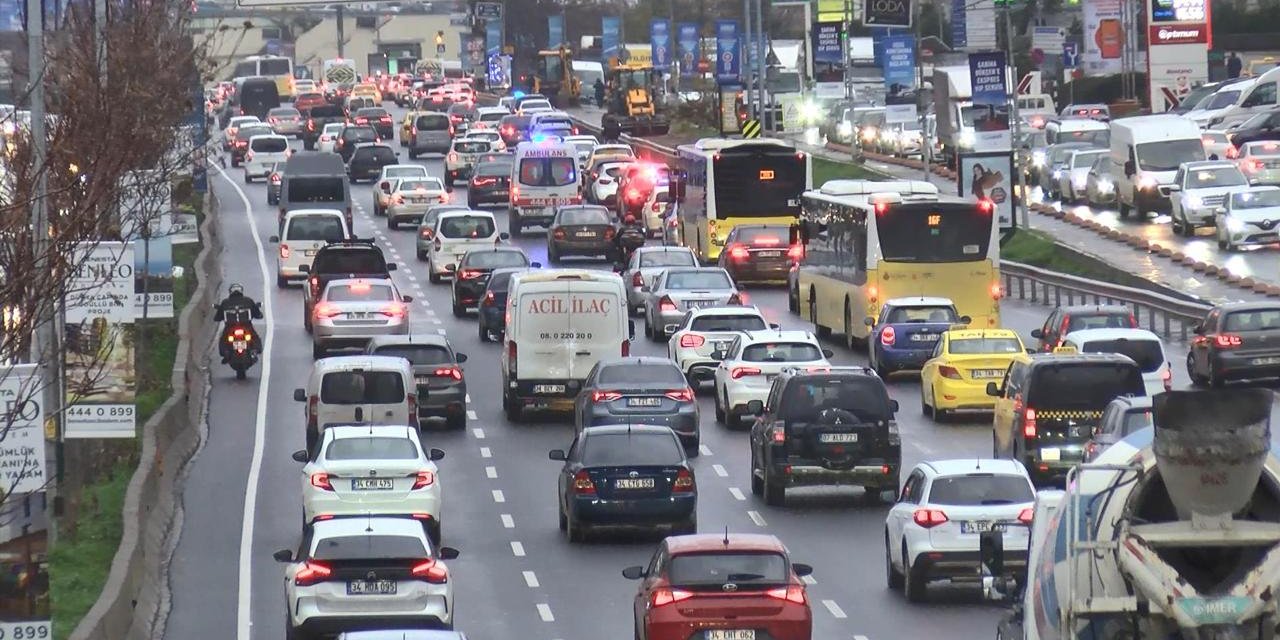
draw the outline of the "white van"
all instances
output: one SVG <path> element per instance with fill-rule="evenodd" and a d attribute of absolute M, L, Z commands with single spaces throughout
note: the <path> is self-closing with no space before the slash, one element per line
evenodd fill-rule
<path fill-rule="evenodd" d="M 519 144 L 515 152 L 509 214 L 509 234 L 514 237 L 520 236 L 524 227 L 530 225 L 549 226 L 559 205 L 582 203 L 579 189 L 577 151 L 573 143 L 557 142 L 526 142 Z"/>
<path fill-rule="evenodd" d="M 270 242 L 279 244 L 277 255 L 277 286 L 284 289 L 292 280 L 305 280 L 307 274 L 301 267 L 309 267 L 317 251 L 328 243 L 346 239 L 350 235 L 342 212 L 336 209 L 298 209 L 286 214 L 282 235 L 269 237 Z"/>
<path fill-rule="evenodd" d="M 507 322 L 501 359 L 504 412 L 511 422 L 519 421 L 525 409 L 572 410 L 576 396 L 589 372 L 600 360 L 629 355 L 635 327 L 629 319 L 626 294 L 621 277 L 614 273 L 576 269 L 554 269 L 519 273 L 511 277 L 506 310 Z"/>
<path fill-rule="evenodd" d="M 1195 121 L 1202 127 L 1208 126 L 1217 118 L 1225 114 L 1241 100 L 1243 95 L 1251 90 L 1257 83 L 1257 78 L 1246 78 L 1223 84 L 1209 96 L 1203 99 L 1184 115 Z"/>
<path fill-rule="evenodd" d="M 417 425 L 417 389 L 411 364 L 407 359 L 399 357 L 364 355 L 323 358 L 314 362 L 305 388 L 294 389 L 294 401 L 305 402 L 306 446 L 311 452 L 319 441 L 322 429 L 332 424 L 368 423 L 373 424 Z"/>
<path fill-rule="evenodd" d="M 471 249 L 490 248 L 501 241 L 509 238 L 508 233 L 498 233 L 494 215 L 488 211 L 470 210 L 454 210 L 442 212 L 438 215 L 432 235 L 433 240 L 425 255 L 428 265 L 428 276 L 431 283 L 439 283 L 442 278 L 451 275 L 464 255 Z"/>
<path fill-rule="evenodd" d="M 1046 145 L 1070 142 L 1083 142 L 1101 148 L 1108 147 L 1110 135 L 1110 127 L 1109 123 L 1087 118 L 1060 118 L 1051 120 L 1045 125 Z"/>
<path fill-rule="evenodd" d="M 1280 89 L 1280 68 L 1274 68 L 1260 75 L 1248 90 L 1242 91 L 1236 102 L 1209 121 L 1210 126 L 1218 127 L 1244 121 L 1256 114 L 1271 109 L 1277 105 L 1277 94 Z"/>
<path fill-rule="evenodd" d="M 1182 116 L 1166 114 L 1125 118 L 1112 121 L 1110 139 L 1111 175 L 1115 188 L 1120 217 L 1124 219 L 1134 212 L 1141 216 L 1151 211 L 1168 213 L 1172 210 L 1169 197 L 1161 192 L 1160 186 L 1172 185 L 1177 171 L 1181 163 L 1206 160 L 1206 156 L 1199 128 L 1194 121 Z"/>
<path fill-rule="evenodd" d="M 249 184 L 256 178 L 267 178 L 270 174 L 272 165 L 284 165 L 292 154 L 287 136 L 279 135 L 265 135 L 253 136 L 249 141 L 247 150 L 242 164 L 244 172 L 244 181 Z"/>

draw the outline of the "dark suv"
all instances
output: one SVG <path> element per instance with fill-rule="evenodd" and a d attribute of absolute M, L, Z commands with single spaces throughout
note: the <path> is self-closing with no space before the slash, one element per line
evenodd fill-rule
<path fill-rule="evenodd" d="M 310 332 L 311 307 L 331 280 L 349 278 L 390 279 L 390 271 L 396 270 L 397 265 L 386 261 L 381 249 L 375 245 L 373 239 L 353 239 L 330 243 L 318 249 L 307 270 L 307 284 L 304 288 L 303 320 L 305 329 Z"/>
<path fill-rule="evenodd" d="M 864 487 L 870 499 L 890 502 L 897 493 L 901 463 L 901 442 L 894 415 L 898 409 L 898 402 L 890 398 L 882 379 L 867 367 L 832 367 L 821 371 L 792 368 L 784 369 L 773 382 L 766 402 L 750 401 L 747 411 L 758 416 L 751 430 L 751 486 L 754 494 L 763 496 L 767 505 L 783 505 L 787 487 L 825 485 L 852 485 Z"/>

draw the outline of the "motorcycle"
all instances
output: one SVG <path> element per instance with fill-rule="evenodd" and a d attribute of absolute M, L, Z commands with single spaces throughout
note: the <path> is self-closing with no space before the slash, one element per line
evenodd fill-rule
<path fill-rule="evenodd" d="M 617 271 L 625 270 L 635 249 L 644 246 L 647 240 L 647 233 L 643 225 L 638 224 L 636 217 L 632 215 L 627 215 L 615 238 L 615 258 Z"/>
<path fill-rule="evenodd" d="M 226 363 L 235 370 L 236 378 L 242 380 L 246 378 L 246 371 L 256 363 L 258 359 L 257 351 L 252 344 L 254 340 L 254 333 L 248 326 L 236 324 L 228 324 L 224 329 L 222 339 L 229 345 L 226 354 Z"/>

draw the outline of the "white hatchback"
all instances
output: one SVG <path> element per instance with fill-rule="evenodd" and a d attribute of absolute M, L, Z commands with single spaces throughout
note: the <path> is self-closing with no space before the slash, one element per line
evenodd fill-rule
<path fill-rule="evenodd" d="M 444 212 L 437 218 L 430 247 L 426 254 L 428 265 L 428 276 L 431 283 L 439 283 L 443 277 L 450 276 L 463 256 L 472 249 L 490 247 L 509 237 L 507 233 L 498 233 L 494 216 L 491 212 L 470 210 Z"/>
<path fill-rule="evenodd" d="M 693 386 L 712 380 L 719 362 L 712 354 L 727 351 L 730 342 L 743 332 L 769 330 L 770 326 L 758 308 L 739 306 L 695 308 L 687 312 L 668 342 L 668 354 Z"/>
<path fill-rule="evenodd" d="M 820 370 L 831 366 L 832 351 L 822 348 L 816 336 L 806 331 L 784 330 L 777 329 L 742 333 L 734 337 L 725 349 L 712 354 L 712 358 L 720 362 L 714 373 L 716 421 L 734 428 L 747 414 L 746 405 L 753 400 L 766 401 L 773 380 L 785 368 L 794 368 Z"/>
<path fill-rule="evenodd" d="M 287 137 L 278 134 L 253 136 L 250 140 L 242 163 L 244 174 L 244 180 L 247 184 L 256 178 L 267 178 L 276 164 L 284 165 L 292 154 Z"/>
<path fill-rule="evenodd" d="M 1062 336 L 1062 346 L 1074 348 L 1081 353 L 1115 353 L 1126 356 L 1135 362 L 1141 371 L 1147 396 L 1153 396 L 1172 389 L 1172 368 L 1162 341 L 1154 332 L 1137 328 L 1102 328 L 1077 330 Z"/>
<path fill-rule="evenodd" d="M 325 124 L 322 130 L 316 146 L 317 150 L 321 152 L 334 153 L 335 151 L 338 138 L 343 128 L 347 126 L 344 122 Z"/>
<path fill-rule="evenodd" d="M 292 280 L 305 280 L 307 273 L 301 267 L 308 267 L 319 249 L 332 241 L 341 241 L 349 236 L 343 213 L 335 209 L 299 209 L 288 213 L 284 219 L 282 235 L 269 237 L 270 242 L 279 244 L 277 255 L 277 286 L 284 289 Z"/>

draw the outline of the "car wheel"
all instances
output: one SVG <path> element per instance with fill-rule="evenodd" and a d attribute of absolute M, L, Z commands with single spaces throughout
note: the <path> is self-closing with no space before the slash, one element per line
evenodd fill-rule
<path fill-rule="evenodd" d="M 563 507 L 558 507 L 558 513 L 559 529 L 562 531 L 567 531 L 567 527 L 568 523 Z"/>
<path fill-rule="evenodd" d="M 412 160 L 417 160 L 418 156 L 417 152 L 416 152 L 411 149 L 408 153 L 408 157 Z"/>
<path fill-rule="evenodd" d="M 386 223 L 388 230 L 398 230 L 400 225 L 396 219 L 387 213 L 386 218 L 387 222 Z"/>
<path fill-rule="evenodd" d="M 931 390 L 932 398 L 932 416 L 935 422 L 941 423 L 947 420 L 950 415 L 949 411 L 938 407 L 936 396 L 936 391 Z"/>
<path fill-rule="evenodd" d="M 428 269 L 428 274 L 429 282 L 433 284 L 437 284 L 441 283 L 442 279 L 440 275 L 434 272 L 433 265 L 429 264 Z"/>
<path fill-rule="evenodd" d="M 1195 367 L 1194 360 L 1194 356 L 1188 353 L 1186 361 L 1186 370 L 1189 378 L 1194 386 L 1205 386 L 1208 381 L 1205 377 L 1198 374 Z"/>
<path fill-rule="evenodd" d="M 1120 201 L 1118 207 L 1119 215 L 1122 220 L 1127 220 L 1130 216 L 1132 212 L 1132 208 L 1128 205 Z"/>
<path fill-rule="evenodd" d="M 550 262 L 553 264 L 557 264 L 561 261 L 561 256 L 553 244 L 548 244 L 547 251 L 549 263 Z"/>
<path fill-rule="evenodd" d="M 567 515 L 567 521 L 566 536 L 571 543 L 583 543 L 586 539 L 586 531 L 584 527 L 578 523 L 572 515 Z"/>
<path fill-rule="evenodd" d="M 725 424 L 726 420 L 726 416 L 721 401 L 721 396 L 717 393 L 714 400 L 715 410 L 715 418 L 717 423 L 721 424 Z"/>
<path fill-rule="evenodd" d="M 508 213 L 508 230 L 510 237 L 515 238 L 522 236 L 523 227 L 521 222 L 514 212 L 514 210 L 509 208 Z"/>
<path fill-rule="evenodd" d="M 326 350 L 321 344 L 317 342 L 313 342 L 313 359 L 320 359 L 326 357 Z"/>
<path fill-rule="evenodd" d="M 769 506 L 785 506 L 785 485 L 776 479 L 768 466 L 764 468 L 763 486 L 765 503 Z"/>
<path fill-rule="evenodd" d="M 1190 238 L 1195 236 L 1196 229 L 1187 219 L 1184 212 L 1182 216 L 1180 233 L 1183 237 Z"/>
<path fill-rule="evenodd" d="M 798 288 L 789 286 L 788 297 L 789 312 L 798 314 L 800 310 L 799 307 Z"/>
<path fill-rule="evenodd" d="M 907 556 L 906 547 L 904 543 L 903 548 L 903 564 L 904 584 L 903 588 L 908 601 L 914 603 L 919 603 L 925 601 L 926 591 L 926 577 L 922 568 L 909 565 L 907 561 Z"/>
<path fill-rule="evenodd" d="M 305 433 L 305 441 L 306 449 L 309 453 L 314 452 L 319 440 L 319 436 L 318 432 L 308 427 Z"/>
<path fill-rule="evenodd" d="M 522 416 L 522 409 L 517 400 L 508 394 L 504 393 L 503 403 L 504 413 L 508 421 L 512 423 L 517 423 L 521 422 Z"/>
<path fill-rule="evenodd" d="M 751 491 L 753 495 L 759 496 L 763 496 L 763 480 L 756 472 L 760 470 L 760 466 L 758 463 L 756 456 L 753 451 L 752 457 L 751 470 Z"/>
<path fill-rule="evenodd" d="M 891 554 L 888 536 L 886 532 L 885 541 L 885 566 L 887 586 L 891 590 L 898 590 L 903 588 L 904 582 L 904 575 L 893 564 L 891 560 Z"/>
<path fill-rule="evenodd" d="M 816 297 L 811 290 L 808 304 L 809 320 L 814 324 L 816 335 L 820 338 L 829 338 L 831 332 L 830 328 L 818 324 L 816 313 Z"/>
<path fill-rule="evenodd" d="M 482 322 L 477 323 L 478 338 L 481 343 L 490 342 L 489 335 L 489 331 Z"/>
<path fill-rule="evenodd" d="M 252 183 L 252 179 L 250 175 L 246 171 L 243 176 L 243 179 L 246 184 L 250 184 Z"/>
<path fill-rule="evenodd" d="M 461 305 L 457 302 L 455 297 L 451 304 L 451 308 L 453 316 L 458 318 L 462 318 L 466 316 L 466 311 L 465 307 Z"/>
<path fill-rule="evenodd" d="M 285 628 L 285 634 L 286 640 L 311 640 L 311 635 L 299 628 L 294 627 L 288 613 L 286 611 Z"/>
<path fill-rule="evenodd" d="M 418 249 L 416 252 L 417 260 L 426 262 L 428 258 L 426 253 Z"/>
<path fill-rule="evenodd" d="M 1209 362 L 1207 374 L 1207 384 L 1212 388 L 1221 388 L 1225 385 L 1225 381 L 1215 370 L 1211 362 L 1210 364 Z"/>
<path fill-rule="evenodd" d="M 446 424 L 447 428 L 456 430 L 464 428 L 466 424 L 466 414 L 464 410 L 459 412 L 448 415 L 446 419 Z"/>

